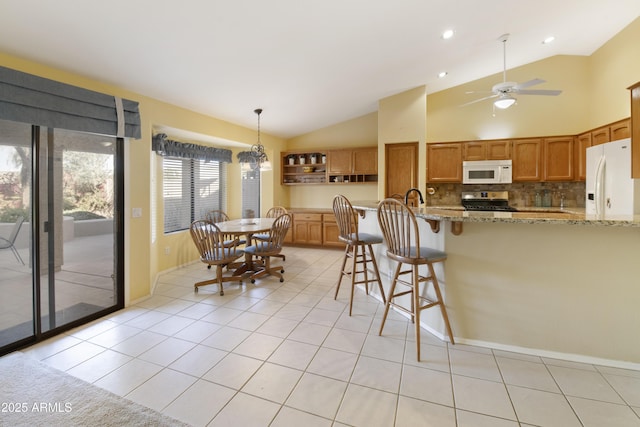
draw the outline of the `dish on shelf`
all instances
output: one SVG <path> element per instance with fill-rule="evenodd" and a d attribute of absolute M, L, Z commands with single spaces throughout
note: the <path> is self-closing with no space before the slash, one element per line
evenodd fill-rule
<path fill-rule="evenodd" d="M 307 167 L 303 167 L 303 172 L 306 173 L 310 173 L 315 171 L 315 167 L 309 166 L 305 166 Z"/>

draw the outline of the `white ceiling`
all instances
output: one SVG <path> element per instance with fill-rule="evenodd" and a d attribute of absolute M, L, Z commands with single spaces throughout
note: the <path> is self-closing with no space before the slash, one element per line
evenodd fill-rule
<path fill-rule="evenodd" d="M 148 96 L 251 128 L 256 126 L 255 108 L 262 107 L 261 130 L 282 137 L 292 137 L 375 111 L 379 99 L 425 84 L 429 94 L 502 71 L 502 44 L 496 40 L 504 33 L 511 33 L 507 48 L 508 69 L 559 54 L 589 55 L 640 15 L 640 0 L 273 0 L 269 1 L 243 0 L 0 0 L 0 51 L 70 71 Z M 448 27 L 456 30 L 453 40 L 443 40 L 439 34 Z M 557 39 L 548 46 L 540 42 L 551 34 Z M 450 73 L 443 79 L 436 78 L 440 70 Z"/>

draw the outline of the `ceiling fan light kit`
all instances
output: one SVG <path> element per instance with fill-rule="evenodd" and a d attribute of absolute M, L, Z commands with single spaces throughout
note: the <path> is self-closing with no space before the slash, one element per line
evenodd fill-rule
<path fill-rule="evenodd" d="M 503 43 L 503 81 L 493 86 L 491 90 L 492 95 L 488 96 L 463 104 L 464 106 L 489 99 L 494 99 L 493 105 L 497 108 L 502 109 L 506 109 L 515 104 L 517 99 L 513 96 L 514 94 L 527 95 L 534 95 L 557 96 L 563 91 L 558 90 L 547 90 L 525 89 L 545 82 L 545 80 L 536 78 L 520 84 L 506 80 L 506 43 L 510 34 L 504 34 L 497 39 Z"/>
<path fill-rule="evenodd" d="M 500 109 L 506 109 L 513 105 L 516 101 L 516 99 L 512 96 L 507 93 L 499 95 L 499 98 L 494 101 L 494 106 Z"/>

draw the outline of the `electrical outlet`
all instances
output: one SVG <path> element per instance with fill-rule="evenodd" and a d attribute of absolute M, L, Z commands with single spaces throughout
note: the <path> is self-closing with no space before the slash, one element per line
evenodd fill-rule
<path fill-rule="evenodd" d="M 168 245 L 166 248 L 165 246 L 165 255 L 169 255 L 171 251 L 171 249 Z"/>

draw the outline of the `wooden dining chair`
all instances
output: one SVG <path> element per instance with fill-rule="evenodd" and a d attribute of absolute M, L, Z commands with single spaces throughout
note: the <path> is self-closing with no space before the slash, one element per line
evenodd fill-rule
<path fill-rule="evenodd" d="M 288 213 L 285 207 L 279 206 L 275 206 L 270 208 L 265 215 L 266 218 L 277 218 L 282 215 Z M 261 233 L 259 234 L 254 234 L 253 236 L 254 242 L 265 241 L 269 240 L 269 233 Z M 286 257 L 285 254 L 279 253 L 281 254 L 273 255 L 280 258 L 284 261 L 286 261 Z"/>
<path fill-rule="evenodd" d="M 279 255 L 282 249 L 284 238 L 291 224 L 292 219 L 290 214 L 282 214 L 274 222 L 268 234 L 268 239 L 263 241 L 259 240 L 253 245 L 245 247 L 244 251 L 252 256 L 262 260 L 262 265 L 259 270 L 250 276 L 251 283 L 255 283 L 255 280 L 266 275 L 274 275 L 280 278 L 280 282 L 285 281 L 283 276 L 284 270 L 283 266 L 271 266 L 271 258 Z"/>
<path fill-rule="evenodd" d="M 409 314 L 415 326 L 415 334 L 417 353 L 417 360 L 420 361 L 420 311 L 439 305 L 451 344 L 455 344 L 453 335 L 433 264 L 445 261 L 447 257 L 446 252 L 426 247 L 421 245 L 418 225 L 415 215 L 411 209 L 401 201 L 391 198 L 387 198 L 380 202 L 377 209 L 378 221 L 387 245 L 387 257 L 398 262 L 387 298 L 379 334 L 381 336 L 390 306 Z M 404 295 L 411 295 L 410 307 L 408 308 L 394 300 Z M 433 286 L 435 298 L 427 297 L 427 289 L 429 281 Z M 428 270 L 428 276 L 419 275 L 419 267 L 425 265 Z M 396 292 L 396 287 L 399 283 L 409 288 Z M 403 264 L 410 265 L 410 269 L 402 270 Z M 426 283 L 422 295 L 420 291 L 422 283 Z M 405 280 L 400 279 L 404 275 L 410 275 L 409 279 Z"/>
<path fill-rule="evenodd" d="M 346 244 L 338 282 L 334 298 L 337 299 L 342 279 L 346 276 L 350 277 L 351 282 L 349 315 L 352 315 L 353 298 L 356 285 L 363 284 L 367 295 L 369 294 L 369 283 L 375 282 L 378 286 L 382 300 L 386 303 L 385 293 L 382 285 L 372 245 L 382 243 L 383 239 L 379 236 L 358 232 L 358 216 L 348 199 L 342 195 L 336 195 L 333 201 L 333 209 L 339 232 L 338 239 Z M 369 264 L 373 269 L 373 273 L 369 273 Z M 357 275 L 362 275 L 362 280 L 357 280 Z M 351 265 L 347 266 L 347 261 L 351 259 Z"/>
<path fill-rule="evenodd" d="M 228 215 L 222 210 L 209 210 L 205 215 L 205 219 L 210 222 L 215 224 L 221 222 L 229 221 L 230 219 Z M 232 235 L 224 235 L 223 241 L 225 246 L 242 245 L 246 244 L 246 240 L 240 239 L 236 242 L 239 237 Z M 207 267 L 210 268 L 210 266 Z"/>
<path fill-rule="evenodd" d="M 222 210 L 209 210 L 205 215 L 205 219 L 215 224 L 216 223 L 220 222 L 229 221 L 230 219 L 228 215 Z"/>
<path fill-rule="evenodd" d="M 190 233 L 200 255 L 200 260 L 208 266 L 216 266 L 216 278 L 199 282 L 194 284 L 195 291 L 198 292 L 198 287 L 218 283 L 221 296 L 224 295 L 223 282 L 231 282 L 236 281 L 242 284 L 242 276 L 223 276 L 223 268 L 244 255 L 244 251 L 238 247 L 238 240 L 232 245 L 223 244 L 225 236 L 220 231 L 216 225 L 206 220 L 195 220 L 190 227 Z"/>

